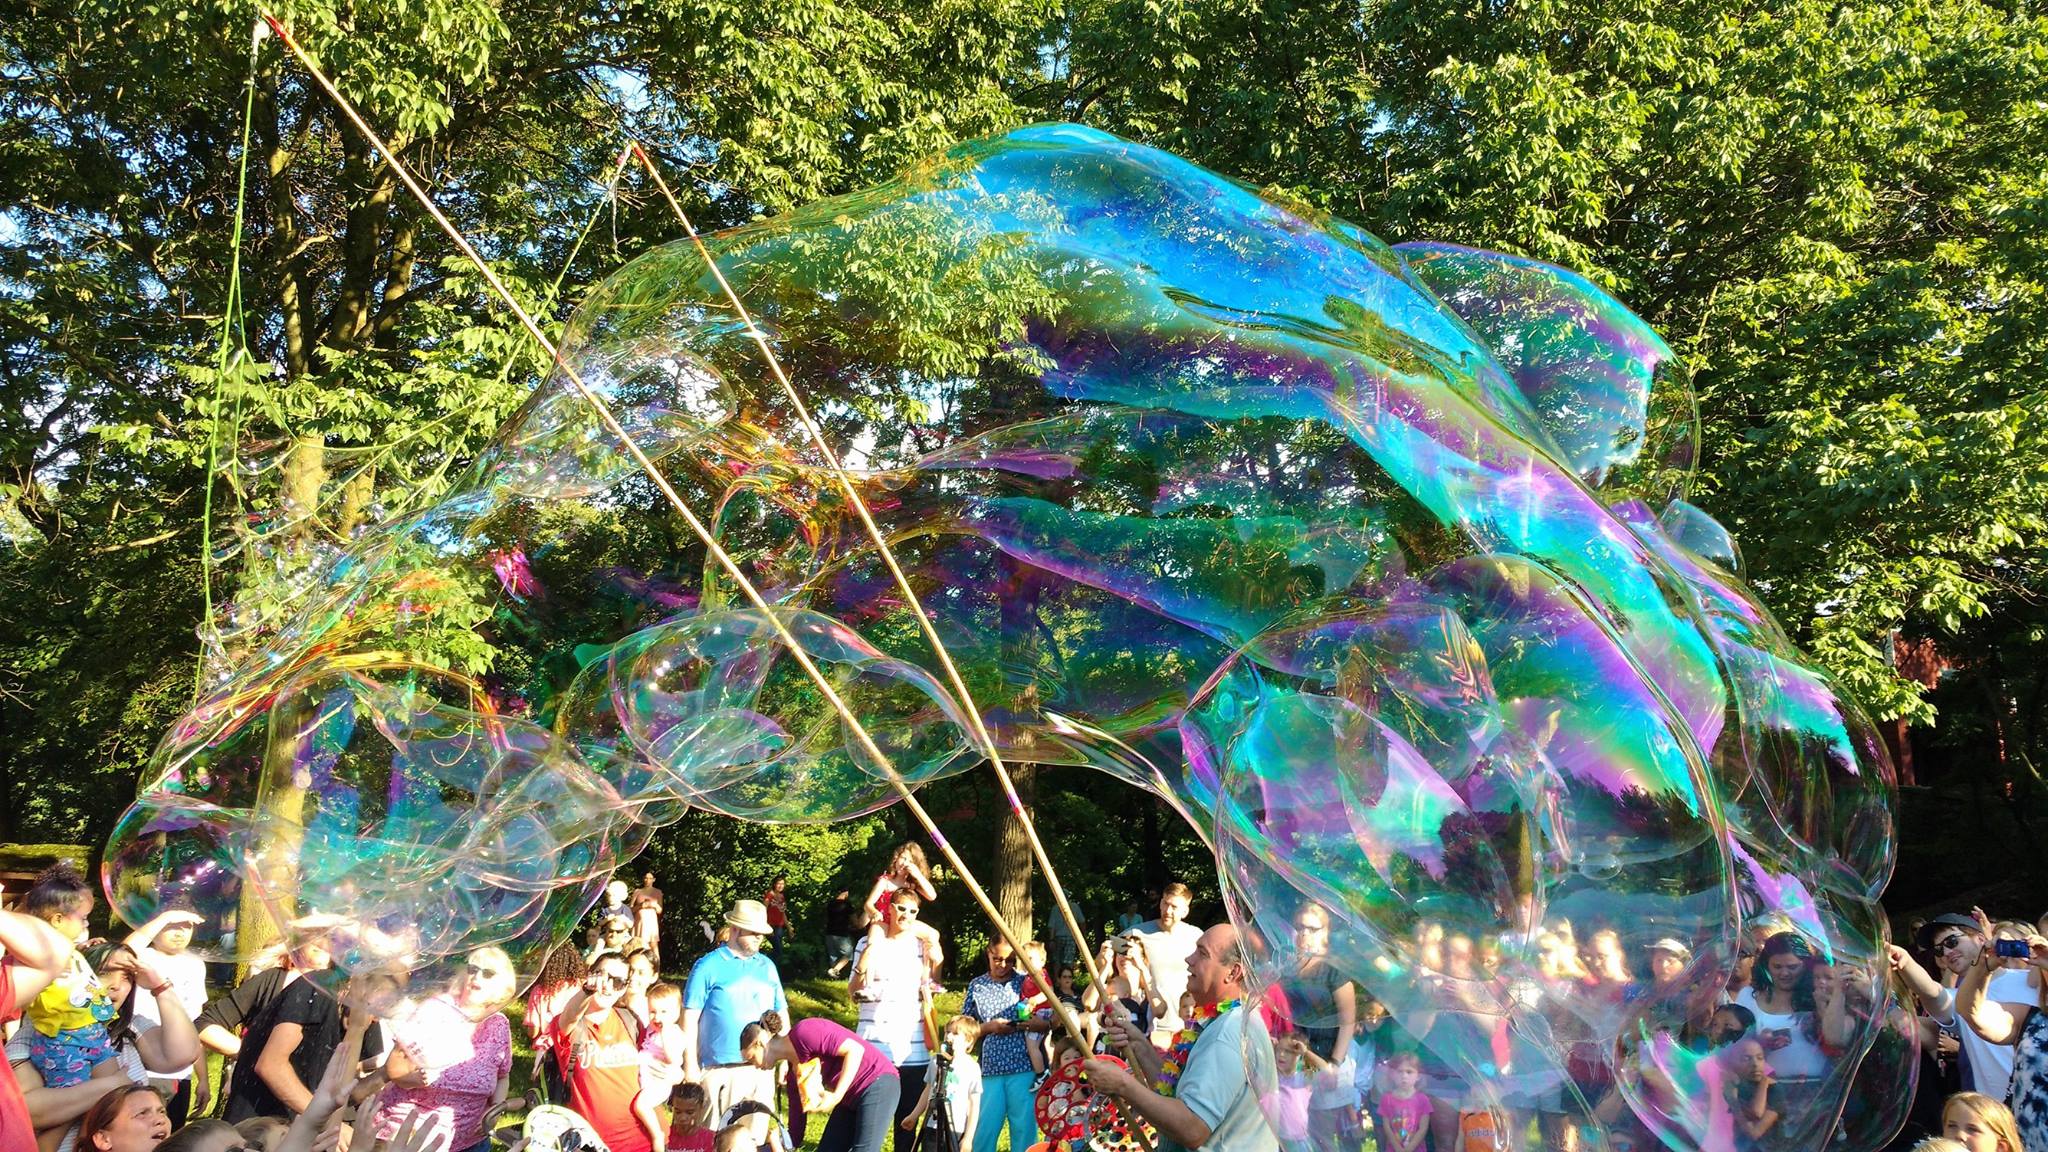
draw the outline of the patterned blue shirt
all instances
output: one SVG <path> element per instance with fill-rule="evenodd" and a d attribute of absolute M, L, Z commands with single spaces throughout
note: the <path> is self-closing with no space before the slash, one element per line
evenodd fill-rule
<path fill-rule="evenodd" d="M 1014 1009 L 1021 1001 L 1020 993 L 1024 978 L 1018 974 L 1001 983 L 983 974 L 970 981 L 965 994 L 962 1013 L 978 1021 L 1014 1018 Z M 986 1035 L 982 1038 L 979 1062 L 983 1077 L 991 1077 L 1032 1073 L 1032 1067 L 1025 1035 L 1018 1032 Z"/>

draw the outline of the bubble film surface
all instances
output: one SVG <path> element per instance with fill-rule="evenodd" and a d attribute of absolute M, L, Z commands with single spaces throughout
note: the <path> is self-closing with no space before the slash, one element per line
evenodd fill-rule
<path fill-rule="evenodd" d="M 1286 1136 L 1337 1063 L 1344 1020 L 1374 1019 L 1379 1051 L 1417 1050 L 1433 1094 L 1548 1139 L 1732 1149 L 1749 1050 L 1713 1027 L 1731 972 L 1773 935 L 1800 942 L 1798 1067 L 1781 1055 L 1782 1147 L 1879 1147 L 1909 1095 L 1915 1056 L 1883 978 L 1879 892 L 1892 866 L 1893 771 L 1869 721 L 1761 608 L 1729 533 L 1686 499 L 1698 429 L 1688 379 L 1657 333 L 1584 276 L 1521 258 L 1436 243 L 1392 246 L 1157 152 L 1082 128 L 1048 125 L 956 149 L 887 185 L 710 239 L 712 252 L 840 453 L 1007 759 L 1099 767 L 1169 800 L 1213 845 L 1231 914 L 1251 943 L 1276 1081 L 1261 1088 Z M 108 894 L 131 922 L 178 896 L 210 915 L 202 945 L 226 950 L 241 919 L 338 918 L 344 967 L 505 942 L 529 958 L 554 939 L 656 827 L 695 807 L 760 821 L 833 821 L 889 804 L 891 775 L 920 784 L 979 763 L 966 712 L 817 449 L 694 248 L 678 243 L 636 260 L 594 291 L 570 324 L 562 361 L 615 410 L 875 739 L 870 752 L 558 371 L 442 500 L 363 534 L 171 735 L 108 852 Z M 489 601 L 490 669 L 471 680 L 405 655 L 410 632 L 457 591 Z M 1354 990 L 1348 1009 L 1313 988 Z"/>

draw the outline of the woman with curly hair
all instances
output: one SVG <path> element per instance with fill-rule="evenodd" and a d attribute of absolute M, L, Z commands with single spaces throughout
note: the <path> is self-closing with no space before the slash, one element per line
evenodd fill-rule
<path fill-rule="evenodd" d="M 524 1026 L 528 1030 L 535 1062 L 535 1082 L 542 1085 L 548 1101 L 560 1104 L 568 1099 L 566 1084 L 557 1061 L 548 1058 L 555 1023 L 565 1005 L 579 992 L 590 974 L 589 967 L 581 951 L 574 942 L 565 940 L 550 955 L 528 990 Z"/>

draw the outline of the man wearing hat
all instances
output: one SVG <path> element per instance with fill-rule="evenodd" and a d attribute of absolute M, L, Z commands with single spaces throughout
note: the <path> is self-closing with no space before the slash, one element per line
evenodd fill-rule
<path fill-rule="evenodd" d="M 709 1098 L 707 1116 L 723 1116 L 731 1106 L 749 1100 L 774 1106 L 773 1071 L 756 1068 L 741 1056 L 740 1032 L 770 1010 L 789 1018 L 786 998 L 775 963 L 761 951 L 761 944 L 771 931 L 764 904 L 756 900 L 737 900 L 725 917 L 724 942 L 694 964 L 685 989 L 682 1020 L 685 1078 L 703 1084 Z"/>
<path fill-rule="evenodd" d="M 1974 916 L 1952 912 L 1934 917 L 1920 928 L 1915 939 L 1923 951 L 1931 953 L 1944 978 L 1938 983 L 1903 951 L 1891 955 L 1892 966 L 1904 975 L 1930 1017 L 1945 1030 L 1958 1035 L 1963 1061 L 1963 1088 L 2004 1101 L 2012 1074 L 2015 1048 L 1987 1042 L 1954 1014 L 1952 987 L 1990 945 Z M 1984 994 L 1987 999 L 2006 1002 L 2033 1003 L 2037 994 L 2028 984 L 2028 969 L 1996 968 L 1991 975 Z"/>

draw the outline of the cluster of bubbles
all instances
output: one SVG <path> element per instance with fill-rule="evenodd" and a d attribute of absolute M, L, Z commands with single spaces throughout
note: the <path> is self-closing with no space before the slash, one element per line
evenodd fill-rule
<path fill-rule="evenodd" d="M 1078 127 L 1051 125 L 963 147 L 885 186 L 712 238 L 711 251 L 839 451 L 1007 759 L 1107 770 L 1173 804 L 1213 845 L 1227 900 L 1268 985 L 1322 963 L 1384 1005 L 1444 1077 L 1500 1111 L 1539 1106 L 1590 1133 L 1625 1126 L 1680 1148 L 1727 1143 L 1726 1062 L 1699 1042 L 1704 1015 L 1760 936 L 1789 933 L 1864 990 L 1833 1028 L 1827 1070 L 1796 1086 L 1777 1137 L 1796 1147 L 1875 1148 L 1896 1125 L 1915 1061 L 1884 981 L 1879 893 L 1892 867 L 1894 774 L 1870 723 L 1761 608 L 1729 533 L 1688 500 L 1698 422 L 1683 367 L 1654 331 L 1592 282 L 1552 265 L 1441 243 L 1396 245 L 1234 184 L 1169 155 Z M 684 243 L 639 258 L 596 289 L 572 320 L 559 369 L 444 498 L 365 533 L 168 738 L 106 857 L 110 899 L 133 922 L 175 894 L 200 904 L 222 951 L 240 924 L 318 914 L 344 923 L 343 967 L 503 943 L 528 958 L 563 935 L 610 871 L 690 807 L 761 821 L 843 820 L 981 760 L 964 711 L 879 555 L 701 255 Z M 1676 941 L 1683 971 L 1622 995 L 1545 968 L 1571 926 L 1630 951 Z M 569 372 L 609 407 L 773 607 L 756 611 L 593 413 Z M 478 602 L 489 671 L 463 677 L 406 654 L 422 614 Z M 779 621 L 874 739 L 870 747 L 788 656 Z M 1328 914 L 1329 938 L 1305 954 L 1294 921 L 1311 904 Z M 1457 939 L 1493 950 L 1483 969 L 1443 959 Z"/>

